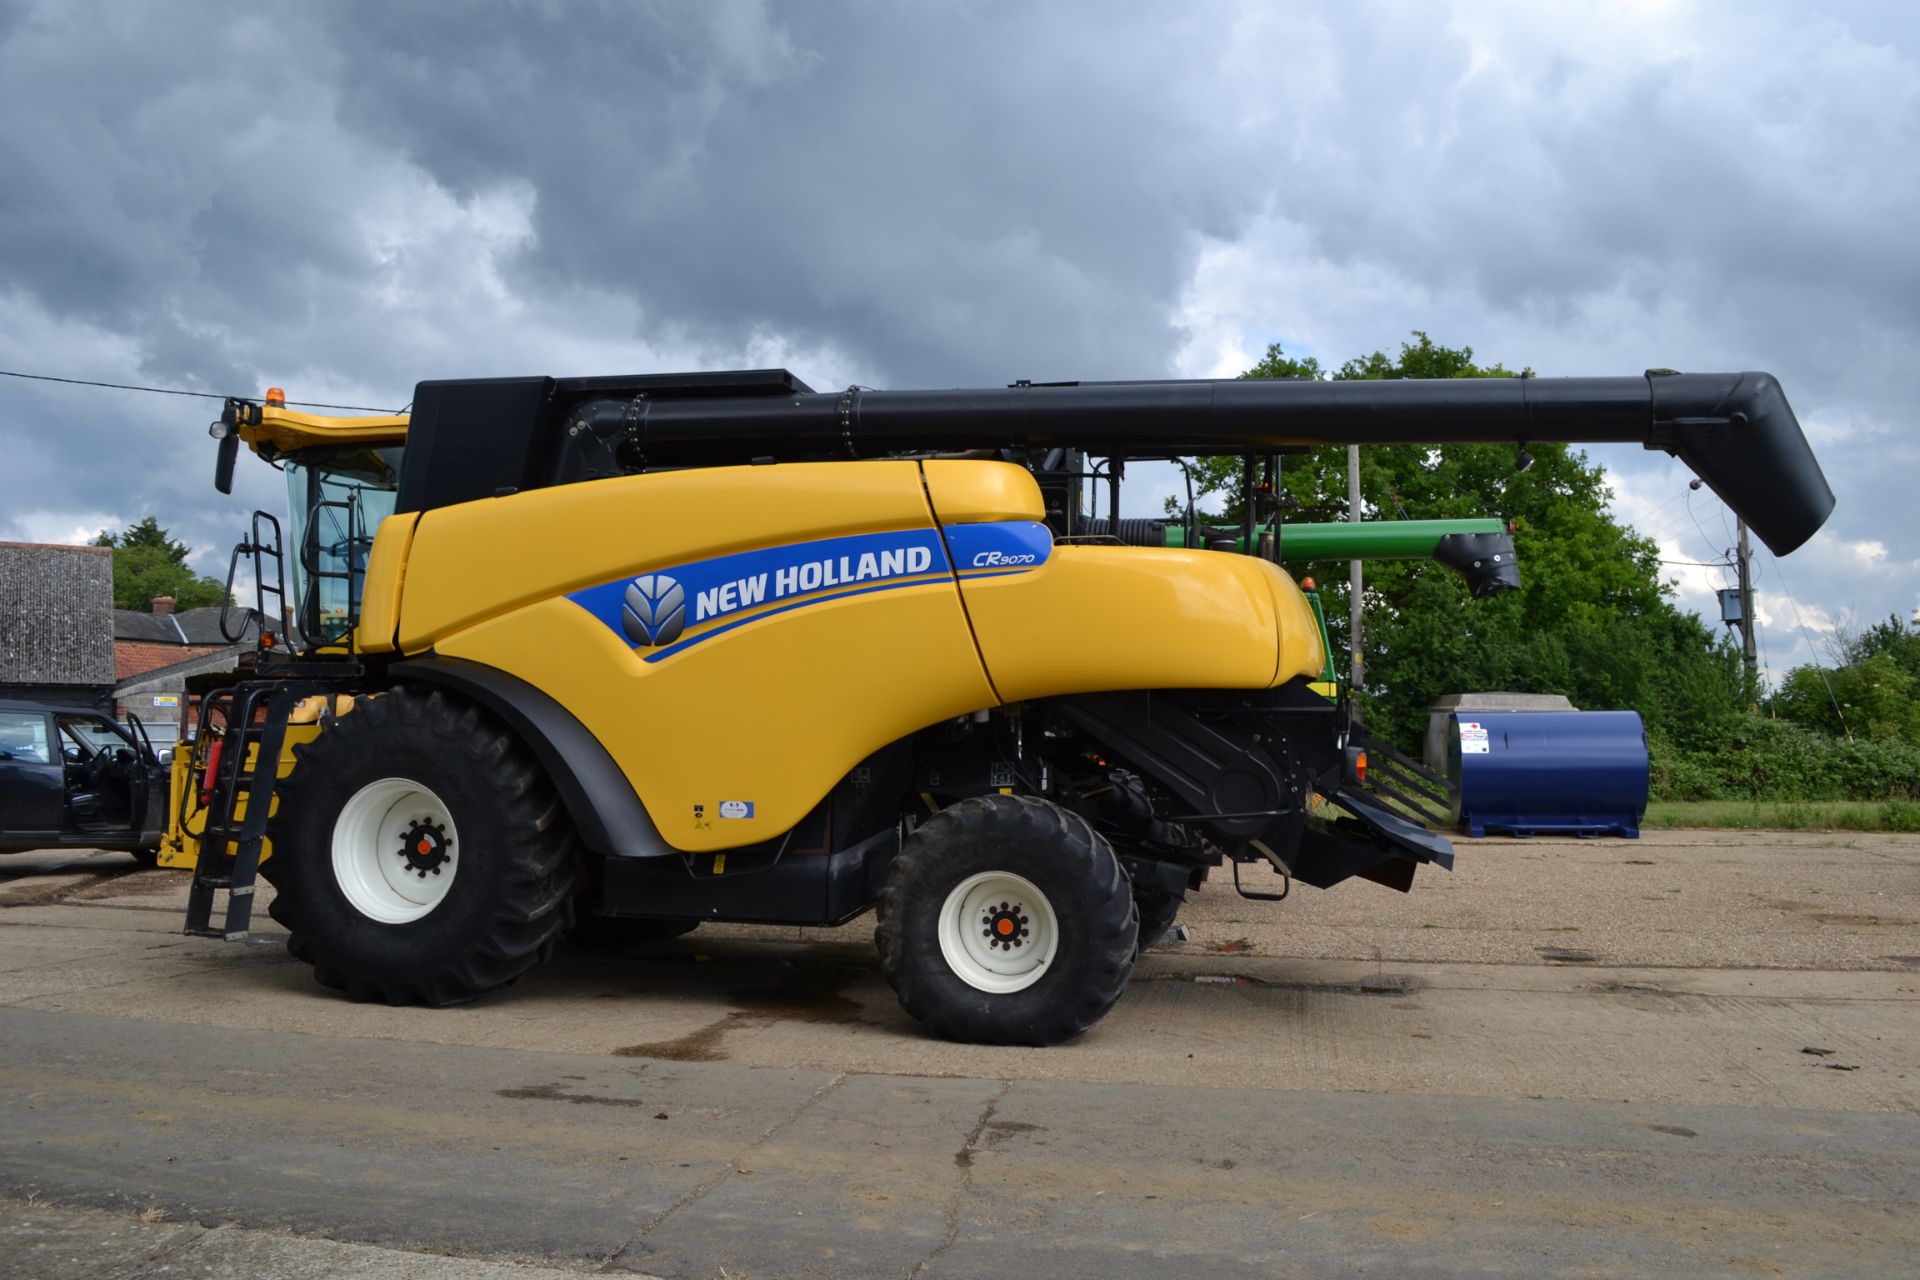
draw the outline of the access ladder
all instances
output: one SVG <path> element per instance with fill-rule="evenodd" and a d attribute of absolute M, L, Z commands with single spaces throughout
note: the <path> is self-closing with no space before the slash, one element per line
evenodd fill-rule
<path fill-rule="evenodd" d="M 200 714 L 202 728 L 221 722 L 220 737 L 207 753 L 204 776 L 193 780 L 206 798 L 207 813 L 189 894 L 185 934 L 239 941 L 248 937 L 258 870 L 289 719 L 299 700 L 322 689 L 311 682 L 292 679 L 268 679 L 243 682 L 210 694 Z M 212 924 L 217 893 L 227 892 L 223 924 Z M 239 798 L 246 797 L 243 814 Z"/>

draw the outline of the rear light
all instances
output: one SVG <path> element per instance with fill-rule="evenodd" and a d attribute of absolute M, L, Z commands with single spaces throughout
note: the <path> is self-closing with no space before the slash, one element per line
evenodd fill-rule
<path fill-rule="evenodd" d="M 1344 780 L 1356 784 L 1365 784 L 1368 765 L 1368 757 L 1365 749 L 1348 745 L 1344 750 Z"/>

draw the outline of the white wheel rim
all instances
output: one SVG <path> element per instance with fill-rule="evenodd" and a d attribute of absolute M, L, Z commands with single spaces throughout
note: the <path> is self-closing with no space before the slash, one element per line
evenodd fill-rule
<path fill-rule="evenodd" d="M 343 807 L 334 823 L 331 849 L 334 876 L 347 901 L 364 916 L 381 923 L 402 924 L 422 918 L 435 909 L 446 896 L 457 873 L 463 854 L 449 809 L 432 791 L 412 779 L 386 778 L 363 786 Z"/>
<path fill-rule="evenodd" d="M 1045 894 L 1025 878 L 1005 872 L 984 872 L 966 878 L 948 894 L 939 916 L 939 941 L 943 956 L 953 972 L 971 987 L 992 994 L 1008 994 L 1028 988 L 1045 975 L 1057 952 L 1060 934 L 1057 918 Z"/>

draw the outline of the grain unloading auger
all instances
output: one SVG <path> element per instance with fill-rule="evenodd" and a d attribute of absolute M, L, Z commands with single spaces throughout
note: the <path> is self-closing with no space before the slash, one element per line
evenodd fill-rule
<path fill-rule="evenodd" d="M 1833 500 L 1776 382 L 1761 374 L 1416 382 L 1162 382 L 1029 385 L 990 390 L 816 393 L 785 372 L 422 382 L 410 418 L 330 419 L 234 400 L 217 425 L 224 488 L 240 440 L 286 467 L 300 652 L 268 646 L 231 687 L 211 692 L 199 751 L 181 754 L 179 851 L 202 823 L 189 929 L 244 933 L 254 869 L 269 835 L 275 913 L 321 981 L 359 998 L 443 1005 L 511 983 L 577 919 L 629 917 L 663 933 L 713 919 L 837 925 L 876 906 L 882 967 L 908 1010 L 938 1034 L 986 1042 L 1051 1043 L 1085 1030 L 1120 996 L 1140 940 L 1213 865 L 1257 863 L 1319 887 L 1357 876 L 1406 889 L 1419 862 L 1451 863 L 1451 846 L 1369 794 L 1343 706 L 1311 691 L 1326 656 L 1310 605 L 1279 566 L 1287 534 L 1265 514 L 1284 453 L 1324 442 L 1636 441 L 1678 453 L 1780 554 L 1816 531 Z M 1242 546 L 1255 554 L 1131 544 L 1118 535 L 1120 483 L 1128 460 L 1223 453 L 1244 457 Z M 277 582 L 278 527 L 261 514 L 245 550 L 268 597 Z M 219 890 L 231 890 L 224 930 L 212 925 Z"/>

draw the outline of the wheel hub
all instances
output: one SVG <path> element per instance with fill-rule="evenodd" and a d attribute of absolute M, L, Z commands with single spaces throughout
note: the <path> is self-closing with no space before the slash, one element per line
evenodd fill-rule
<path fill-rule="evenodd" d="M 970 987 L 995 995 L 1009 994 L 1029 988 L 1047 973 L 1061 943 L 1061 924 L 1045 893 L 1031 881 L 1016 873 L 996 870 L 977 873 L 962 880 L 948 894 L 937 919 L 940 950 L 952 972 Z"/>
<path fill-rule="evenodd" d="M 352 907 L 362 915 L 381 924 L 396 925 L 418 920 L 439 906 L 462 874 L 455 820 L 445 802 L 423 783 L 406 777 L 390 777 L 368 783 L 347 800 L 335 817 L 331 842 L 331 867 L 336 885 Z"/>
<path fill-rule="evenodd" d="M 1009 950 L 1023 946 L 1030 933 L 1030 922 L 1021 905 L 1002 901 L 997 908 L 988 907 L 982 915 L 983 934 L 992 948 Z"/>
<path fill-rule="evenodd" d="M 444 824 L 427 819 L 417 819 L 402 833 L 399 856 L 406 869 L 425 879 L 429 874 L 440 875 L 443 867 L 452 857 L 452 839 L 447 836 Z"/>

